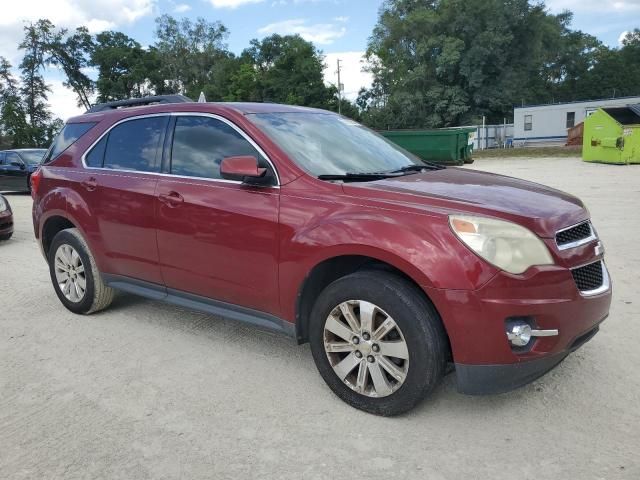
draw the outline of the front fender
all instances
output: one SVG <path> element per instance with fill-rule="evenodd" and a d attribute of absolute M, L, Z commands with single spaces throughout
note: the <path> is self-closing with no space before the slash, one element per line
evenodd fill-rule
<path fill-rule="evenodd" d="M 474 290 L 486 282 L 496 274 L 496 269 L 481 260 L 465 247 L 461 243 L 450 230 L 446 216 L 423 215 L 412 212 L 383 210 L 345 203 L 323 203 L 319 209 L 317 202 L 311 201 L 307 209 L 302 204 L 306 201 L 298 197 L 294 204 L 289 205 L 286 197 L 281 203 L 281 222 L 288 223 L 281 238 L 280 265 L 281 305 L 285 318 L 295 318 L 295 297 L 301 285 L 315 266 L 328 259 L 346 255 L 366 256 L 391 265 L 404 273 L 424 288 Z"/>

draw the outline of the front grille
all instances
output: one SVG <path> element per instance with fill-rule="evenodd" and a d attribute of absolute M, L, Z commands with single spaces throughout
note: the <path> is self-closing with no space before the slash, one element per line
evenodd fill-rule
<path fill-rule="evenodd" d="M 593 234 L 592 228 L 589 221 L 584 222 L 564 230 L 560 231 L 556 234 L 556 242 L 559 247 L 563 247 L 588 238 L 592 236 Z"/>
<path fill-rule="evenodd" d="M 0 223 L 0 230 L 4 230 L 9 228 L 11 227 L 13 223 L 10 221 L 8 222 Z"/>
<path fill-rule="evenodd" d="M 572 270 L 572 274 L 577 287 L 582 292 L 594 290 L 603 285 L 604 278 L 603 265 L 601 261 L 598 261 Z"/>

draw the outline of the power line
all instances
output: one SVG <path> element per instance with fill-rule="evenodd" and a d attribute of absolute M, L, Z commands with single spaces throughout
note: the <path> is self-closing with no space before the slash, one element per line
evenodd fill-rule
<path fill-rule="evenodd" d="M 341 114 L 341 108 L 342 94 L 343 86 L 341 82 L 341 59 L 337 58 L 337 68 L 338 90 L 338 95 L 339 99 L 338 108 L 338 113 Z"/>

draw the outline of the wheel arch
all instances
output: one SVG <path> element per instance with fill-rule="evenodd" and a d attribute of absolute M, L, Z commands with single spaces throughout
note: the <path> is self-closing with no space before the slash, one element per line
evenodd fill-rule
<path fill-rule="evenodd" d="M 308 343 L 309 320 L 312 309 L 319 294 L 330 284 L 338 279 L 361 270 L 377 270 L 384 271 L 402 278 L 414 286 L 424 299 L 430 303 L 436 312 L 449 341 L 446 327 L 435 305 L 417 280 L 402 269 L 382 259 L 367 255 L 356 255 L 348 254 L 334 256 L 323 260 L 316 264 L 308 273 L 299 289 L 296 300 L 295 317 L 296 338 L 299 344 Z"/>
<path fill-rule="evenodd" d="M 54 214 L 46 219 L 43 224 L 40 236 L 43 252 L 48 262 L 48 255 L 51 243 L 56 234 L 63 230 L 73 228 L 77 228 L 77 225 L 64 215 L 58 214 Z"/>

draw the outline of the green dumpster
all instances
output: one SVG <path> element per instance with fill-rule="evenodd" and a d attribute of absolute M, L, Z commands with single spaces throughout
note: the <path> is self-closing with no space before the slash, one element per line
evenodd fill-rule
<path fill-rule="evenodd" d="M 391 130 L 379 131 L 383 136 L 412 153 L 425 160 L 439 164 L 460 165 L 464 163 L 472 163 L 473 139 L 476 129 L 471 127 L 461 127 L 459 128 L 452 128 L 428 130 Z"/>
<path fill-rule="evenodd" d="M 582 159 L 587 162 L 595 162 L 621 164 L 640 163 L 640 104 L 622 107 L 601 108 L 585 119 L 584 123 L 583 146 Z"/>

